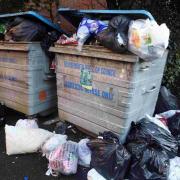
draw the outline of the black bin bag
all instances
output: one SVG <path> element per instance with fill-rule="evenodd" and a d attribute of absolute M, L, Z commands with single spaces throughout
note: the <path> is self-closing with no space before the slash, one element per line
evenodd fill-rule
<path fill-rule="evenodd" d="M 169 110 L 178 110 L 180 108 L 179 103 L 177 97 L 172 94 L 165 86 L 162 86 L 160 90 L 157 102 L 155 109 L 155 114 L 159 114 L 165 112 Z"/>
<path fill-rule="evenodd" d="M 168 127 L 172 134 L 176 139 L 178 142 L 178 156 L 180 156 L 180 113 L 176 113 L 175 115 L 168 119 Z"/>
<path fill-rule="evenodd" d="M 117 16 L 116 16 L 110 20 L 108 27 L 108 28 L 101 32 L 96 36 L 96 38 L 100 43 L 100 44 L 109 49 L 116 52 L 121 53 L 125 52 L 127 50 L 128 42 L 128 32 L 130 20 L 128 17 L 121 15 Z M 121 38 L 123 42 L 122 44 L 120 43 L 119 42 L 118 37 L 122 37 Z"/>
<path fill-rule="evenodd" d="M 160 151 L 153 148 L 149 148 L 141 152 L 141 156 L 133 156 L 132 159 L 130 172 L 128 178 L 131 180 L 166 180 L 168 175 L 169 167 L 169 160 L 168 156 L 165 151 Z"/>
<path fill-rule="evenodd" d="M 120 144 L 118 139 L 115 134 L 114 134 L 110 132 L 103 132 L 105 133 L 101 134 L 104 139 L 99 139 L 91 140 L 91 141 L 87 143 L 88 147 L 90 148 L 92 153 L 91 160 L 91 167 L 96 169 L 96 171 L 108 180 L 119 180 L 124 179 L 127 170 L 129 166 L 130 159 L 130 155 L 127 151 L 122 144 Z"/>
<path fill-rule="evenodd" d="M 162 122 L 159 120 L 152 120 L 144 118 L 140 120 L 140 121 L 136 123 L 132 122 L 130 131 L 127 137 L 125 145 L 128 150 L 132 156 L 131 167 L 129 173 L 129 179 L 136 180 L 140 180 L 138 179 L 144 180 L 148 179 L 155 180 L 163 180 L 167 179 L 169 168 L 169 159 L 177 156 L 178 148 L 177 142 L 170 132 L 161 125 Z"/>
<path fill-rule="evenodd" d="M 128 148 L 128 146 L 128 144 L 135 143 L 139 146 L 137 148 L 141 147 L 141 150 L 145 150 L 148 147 L 155 147 L 160 150 L 165 151 L 169 157 L 169 158 L 173 158 L 177 155 L 178 147 L 177 142 L 175 138 L 170 132 L 160 126 L 159 126 L 150 120 L 144 118 L 135 124 L 136 123 L 132 122 L 130 131 L 127 137 L 126 142 Z M 127 149 L 130 150 L 130 154 L 132 152 L 131 148 L 129 148 Z M 159 123 L 161 123 L 160 120 Z"/>

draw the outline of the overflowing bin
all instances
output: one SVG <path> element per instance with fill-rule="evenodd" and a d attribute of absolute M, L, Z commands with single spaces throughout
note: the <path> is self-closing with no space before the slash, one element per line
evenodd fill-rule
<path fill-rule="evenodd" d="M 103 47 L 99 46 L 84 45 L 82 51 L 77 51 L 76 46 L 65 46 L 56 44 L 55 47 L 51 47 L 51 51 L 56 52 L 57 70 L 57 83 L 58 105 L 59 115 L 60 119 L 70 122 L 90 132 L 97 134 L 104 131 L 109 130 L 120 135 L 122 141 L 124 141 L 132 121 L 137 121 L 142 118 L 147 114 L 151 115 L 153 114 L 160 87 L 167 56 L 167 50 L 162 57 L 153 61 L 144 61 L 137 56 L 130 53 L 123 54 L 115 53 Z M 98 15 L 105 16 L 117 14 L 120 14 L 125 11 L 100 11 L 101 13 L 95 11 L 83 10 L 76 11 L 64 9 L 60 9 L 59 12 L 65 16 L 69 17 L 68 14 L 74 15 L 73 22 L 75 23 L 78 18 L 85 14 Z M 149 14 L 143 11 L 139 15 L 148 17 L 153 18 Z M 136 10 L 135 14 L 138 15 L 138 14 Z M 130 13 L 131 17 L 133 13 Z"/>
<path fill-rule="evenodd" d="M 0 44 L 0 100 L 8 107 L 18 111 L 27 115 L 34 115 L 38 113 L 46 112 L 56 108 L 57 104 L 57 99 L 56 84 L 55 79 L 49 78 L 48 75 L 50 72 L 49 63 L 49 57 L 45 53 L 41 46 L 40 42 L 9 42 L 1 41 Z M 34 12 L 27 12 L 23 13 L 19 13 L 0 15 L 0 21 L 4 21 L 10 18 L 21 16 L 30 18 L 45 24 L 46 27 L 52 30 L 59 31 L 61 30 L 54 24 L 49 21 L 45 18 L 41 16 Z"/>

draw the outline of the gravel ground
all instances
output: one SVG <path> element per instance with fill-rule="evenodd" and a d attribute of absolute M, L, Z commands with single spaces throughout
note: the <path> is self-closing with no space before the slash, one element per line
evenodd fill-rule
<path fill-rule="evenodd" d="M 40 153 L 29 154 L 21 155 L 14 155 L 10 156 L 6 155 L 5 142 L 5 136 L 4 127 L 0 127 L 0 140 L 1 144 L 0 149 L 0 179 L 3 180 L 23 180 L 25 176 L 28 176 L 28 180 L 71 180 L 78 179 L 74 177 L 76 176 L 61 176 L 57 177 L 47 176 L 45 174 L 47 170 L 48 160 L 47 162 L 46 158 L 42 157 Z M 7 116 L 6 123 L 9 125 L 14 125 L 18 119 L 22 118 L 26 118 L 21 114 L 17 112 L 10 110 L 7 111 Z M 45 120 L 53 119 L 53 116 L 48 116 L 50 117 L 39 118 L 39 126 L 42 128 L 52 131 L 54 130 L 55 125 L 42 125 L 42 122 L 47 121 Z M 79 136 L 80 133 L 73 135 L 73 133 L 69 133 L 68 136 L 71 140 L 75 140 L 77 141 L 83 136 L 81 135 Z"/>

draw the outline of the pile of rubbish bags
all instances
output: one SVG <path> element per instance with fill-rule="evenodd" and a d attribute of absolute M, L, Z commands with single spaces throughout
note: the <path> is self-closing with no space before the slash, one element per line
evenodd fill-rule
<path fill-rule="evenodd" d="M 96 19 L 92 19 L 84 17 L 80 23 L 76 34 L 69 38 L 70 37 L 61 36 L 57 42 L 58 43 L 64 45 L 77 44 L 77 48 L 80 52 L 84 44 L 89 44 L 94 43 L 92 39 L 95 39 L 96 43 L 101 45 L 115 52 L 119 53 L 123 53 L 129 50 L 131 52 L 137 55 L 141 58 L 148 61 L 156 59 L 162 57 L 167 47 L 168 47 L 169 41 L 170 32 L 168 28 L 165 24 L 158 25 L 156 21 L 147 19 L 140 19 L 134 20 L 127 17 L 123 15 L 113 17 L 110 21 L 103 21 Z"/>
<path fill-rule="evenodd" d="M 63 124 L 58 128 L 56 128 L 56 132 L 62 132 L 62 134 L 53 133 L 38 127 L 37 119 L 22 119 L 18 120 L 15 126 L 5 126 L 6 146 L 6 152 L 8 155 L 40 152 L 48 161 L 48 168 L 46 175 L 58 176 L 59 174 L 68 175 L 75 174 L 76 179 L 87 180 L 119 180 L 123 179 L 136 180 L 144 180 L 149 179 L 154 180 L 161 179 L 176 180 L 180 179 L 180 110 L 169 110 L 169 111 L 157 114 L 153 117 L 146 115 L 146 117 L 137 122 L 132 122 L 129 133 L 124 144 L 120 143 L 119 136 L 109 131 L 102 132 L 95 138 L 85 138 L 77 142 L 70 140 L 66 134 L 67 125 Z"/>

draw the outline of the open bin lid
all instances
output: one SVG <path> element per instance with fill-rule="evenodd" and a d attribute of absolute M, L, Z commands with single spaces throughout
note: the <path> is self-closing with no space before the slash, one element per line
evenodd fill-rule
<path fill-rule="evenodd" d="M 0 17 L 0 21 L 3 20 L 12 18 L 20 16 L 31 19 L 32 20 L 38 21 L 42 23 L 50 30 L 55 30 L 61 33 L 65 33 L 64 32 L 59 26 L 59 25 L 53 23 L 53 22 L 37 13 L 33 11 L 29 11 L 25 12 L 13 13 L 5 14 L 1 14 Z"/>
<path fill-rule="evenodd" d="M 151 14 L 151 13 L 145 10 L 79 10 L 67 8 L 60 8 L 59 10 L 58 8 L 58 13 L 64 17 L 66 19 L 73 25 L 76 27 L 78 27 L 78 26 L 81 21 L 81 20 L 84 16 L 88 16 L 92 18 L 95 18 L 103 20 L 111 19 L 114 16 L 121 15 L 125 15 L 130 17 L 133 19 L 147 19 L 154 20 L 154 18 Z"/>

